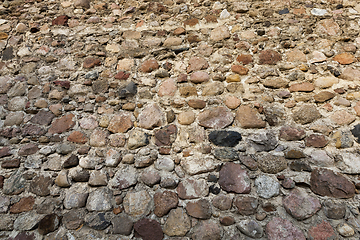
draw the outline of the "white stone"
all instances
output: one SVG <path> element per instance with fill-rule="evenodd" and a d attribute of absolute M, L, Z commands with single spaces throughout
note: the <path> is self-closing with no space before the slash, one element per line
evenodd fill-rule
<path fill-rule="evenodd" d="M 188 158 L 183 158 L 180 163 L 182 167 L 188 174 L 192 175 L 209 172 L 215 169 L 216 167 L 216 163 L 215 165 L 216 160 L 213 158 L 208 158 L 210 157 L 204 158 L 200 158 L 186 157 Z"/>
<path fill-rule="evenodd" d="M 324 9 L 314 8 L 311 10 L 311 14 L 317 16 L 322 16 L 326 14 L 327 12 L 328 11 Z"/>
<path fill-rule="evenodd" d="M 257 194 L 261 197 L 267 199 L 271 198 L 280 194 L 279 193 L 280 186 L 279 182 L 272 178 L 272 177 L 265 175 L 260 175 L 262 176 L 257 177 L 255 181 L 255 185 L 257 189 Z"/>

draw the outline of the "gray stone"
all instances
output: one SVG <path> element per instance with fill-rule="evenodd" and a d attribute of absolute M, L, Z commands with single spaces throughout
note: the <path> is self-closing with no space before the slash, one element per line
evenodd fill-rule
<path fill-rule="evenodd" d="M 313 122 L 318 119 L 322 117 L 322 116 L 317 109 L 316 106 L 308 104 L 304 104 L 306 105 L 302 105 L 299 109 L 294 112 L 292 116 L 295 122 L 302 124 L 307 124 Z"/>
<path fill-rule="evenodd" d="M 194 180 L 196 179 L 187 178 L 180 182 L 177 188 L 177 191 L 179 198 L 184 199 L 194 199 L 207 196 L 209 192 L 209 189 L 205 180 L 204 179 Z"/>
<path fill-rule="evenodd" d="M 126 235 L 127 236 L 131 234 L 133 227 L 133 222 L 129 216 L 123 213 L 121 213 L 112 219 L 113 231 L 114 234 Z"/>
<path fill-rule="evenodd" d="M 3 188 L 3 193 L 7 195 L 15 195 L 19 194 L 24 191 L 25 187 L 26 180 L 24 179 L 22 175 L 22 171 L 20 169 L 15 172 L 7 179 L 5 180 Z"/>
<path fill-rule="evenodd" d="M 123 201 L 123 205 L 126 213 L 128 214 L 135 219 L 140 219 L 140 218 L 145 216 L 146 215 L 150 212 L 153 205 L 153 201 L 151 196 L 144 190 L 136 192 L 128 192 L 125 197 Z"/>
<path fill-rule="evenodd" d="M 275 133 L 273 132 L 267 131 L 265 132 L 261 132 L 249 135 L 247 139 L 247 141 L 251 147 L 252 147 L 257 151 L 270 151 L 274 149 L 275 149 L 278 144 L 278 140 Z"/>
<path fill-rule="evenodd" d="M 107 173 L 105 171 L 101 170 L 99 171 L 92 171 L 90 174 L 89 182 L 87 183 L 91 186 L 95 186 L 93 187 L 100 186 L 106 186 L 108 181 L 107 180 Z"/>
<path fill-rule="evenodd" d="M 0 214 L 1 221 L 0 222 L 0 231 L 9 231 L 13 230 L 14 220 L 15 222 L 16 216 L 5 214 Z"/>
<path fill-rule="evenodd" d="M 64 155 L 66 155 L 72 152 L 75 148 L 74 146 L 66 143 L 62 143 L 64 144 L 60 144 L 57 148 L 57 150 L 56 148 L 57 153 Z"/>
<path fill-rule="evenodd" d="M 211 220 L 206 220 L 208 221 L 201 221 L 194 227 L 192 237 L 193 240 L 205 240 L 203 239 L 212 240 L 219 240 L 221 239 L 222 231 L 221 227 L 218 224 Z"/>
<path fill-rule="evenodd" d="M 18 231 L 27 231 L 31 230 L 35 228 L 42 217 L 43 216 L 33 212 L 26 212 L 21 214 L 18 216 L 14 223 L 14 229 Z"/>
<path fill-rule="evenodd" d="M 10 203 L 10 199 L 4 196 L 1 196 L 0 194 L 0 213 L 6 213 L 9 207 Z"/>
<path fill-rule="evenodd" d="M 25 97 L 15 97 L 10 100 L 9 99 L 8 106 L 8 110 L 13 111 L 21 111 L 25 109 L 25 107 L 27 100 Z"/>
<path fill-rule="evenodd" d="M 217 148 L 212 151 L 212 152 L 214 156 L 218 159 L 222 160 L 223 161 L 234 161 L 239 159 L 239 156 L 238 151 L 232 148 Z"/>
<path fill-rule="evenodd" d="M 113 195 L 112 191 L 108 188 L 104 188 L 96 189 L 96 190 L 90 193 L 87 200 L 86 207 L 88 211 L 108 211 L 112 209 L 112 199 Z"/>
<path fill-rule="evenodd" d="M 114 189 L 118 189 L 120 190 L 128 188 L 136 184 L 137 182 L 137 173 L 135 168 L 131 166 L 127 165 L 123 165 L 115 174 L 115 176 L 109 181 L 109 185 Z"/>
<path fill-rule="evenodd" d="M 261 238 L 263 234 L 263 229 L 261 225 L 255 221 L 253 220 L 247 219 L 241 221 L 236 225 L 239 230 L 244 234 L 252 238 Z"/>
<path fill-rule="evenodd" d="M 4 126 L 8 126 L 19 125 L 23 122 L 24 116 L 25 116 L 23 112 L 12 112 L 7 115 L 6 116 L 4 123 Z"/>
<path fill-rule="evenodd" d="M 91 228 L 97 230 L 103 230 L 107 228 L 111 223 L 111 222 L 106 219 L 104 213 L 90 213 L 85 216 L 85 223 Z"/>
<path fill-rule="evenodd" d="M 63 204 L 66 209 L 80 208 L 85 206 L 89 194 L 88 193 L 88 189 L 86 186 L 86 185 L 79 184 L 75 184 L 65 191 L 66 192 Z"/>
<path fill-rule="evenodd" d="M 209 172 L 215 169 L 216 167 L 216 160 L 210 157 L 196 158 L 191 156 L 183 159 L 182 159 L 180 164 L 183 169 L 190 175 L 195 175 L 197 174 Z"/>
<path fill-rule="evenodd" d="M 279 182 L 274 179 L 273 178 L 266 175 L 262 175 L 258 177 L 257 177 L 255 181 L 255 185 L 257 189 L 256 191 L 259 196 L 266 199 L 279 195 L 280 186 Z"/>
<path fill-rule="evenodd" d="M 323 204 L 323 210 L 325 214 L 325 216 L 331 219 L 341 219 L 345 217 L 346 211 L 346 207 L 344 203 L 337 203 L 331 200 L 326 200 Z"/>
<path fill-rule="evenodd" d="M 84 222 L 84 219 L 86 214 L 86 210 L 84 209 L 74 209 L 70 211 L 63 214 L 62 223 L 64 224 L 65 228 L 71 230 L 75 230 L 79 228 Z"/>
<path fill-rule="evenodd" d="M 280 156 L 279 156 L 268 154 L 264 155 L 261 155 L 257 156 L 257 163 L 260 170 L 266 173 L 275 174 L 282 171 L 287 168 L 287 161 L 284 157 Z"/>

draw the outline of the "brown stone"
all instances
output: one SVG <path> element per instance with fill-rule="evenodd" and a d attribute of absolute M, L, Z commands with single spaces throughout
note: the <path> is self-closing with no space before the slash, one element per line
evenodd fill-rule
<path fill-rule="evenodd" d="M 316 31 L 320 33 L 324 33 L 331 36 L 337 35 L 340 31 L 340 28 L 338 24 L 331 18 L 327 19 L 326 19 L 319 21 L 316 25 Z"/>
<path fill-rule="evenodd" d="M 176 29 L 173 31 L 174 36 L 175 35 L 180 35 L 185 33 L 186 31 L 184 28 L 180 27 Z"/>
<path fill-rule="evenodd" d="M 35 115 L 35 116 L 31 118 L 30 122 L 35 123 L 33 124 L 45 125 L 49 125 L 55 116 L 54 114 L 48 111 L 42 110 Z"/>
<path fill-rule="evenodd" d="M 197 96 L 197 91 L 195 87 L 191 86 L 184 86 L 186 87 L 181 87 L 179 90 L 179 92 L 182 97 Z"/>
<path fill-rule="evenodd" d="M 294 112 L 292 116 L 295 122 L 302 124 L 307 124 L 312 122 L 322 117 L 322 116 L 314 105 L 310 105 L 306 104 L 306 105 L 301 106 L 298 110 Z"/>
<path fill-rule="evenodd" d="M 296 227 L 288 220 L 277 217 L 274 217 L 266 226 L 266 230 L 267 238 L 270 240 L 291 239 L 302 240 L 306 240 L 306 239 L 304 235 L 301 230 L 300 230 Z"/>
<path fill-rule="evenodd" d="M 21 156 L 25 156 L 34 154 L 39 150 L 38 146 L 32 143 L 28 143 L 30 144 L 27 144 L 23 146 L 19 149 L 18 155 Z"/>
<path fill-rule="evenodd" d="M 155 193 L 154 198 L 154 202 L 155 206 L 154 213 L 156 216 L 161 217 L 165 215 L 172 209 L 177 207 L 178 203 L 178 197 L 176 193 L 174 192 L 169 191 L 165 191 L 163 192 L 159 192 Z"/>
<path fill-rule="evenodd" d="M 235 121 L 237 121 L 240 125 L 241 127 L 246 128 L 263 128 L 266 126 L 266 122 L 261 119 L 258 115 L 257 111 L 249 106 L 250 105 L 241 105 L 238 109 L 236 113 Z"/>
<path fill-rule="evenodd" d="M 124 80 L 128 79 L 130 75 L 130 73 L 127 73 L 123 71 L 119 71 L 114 77 L 115 79 Z"/>
<path fill-rule="evenodd" d="M 340 54 L 339 54 L 335 56 L 334 55 L 333 61 L 336 61 L 343 65 L 347 65 L 352 63 L 356 61 L 356 59 L 352 54 L 348 53 L 342 53 Z"/>
<path fill-rule="evenodd" d="M 169 78 L 161 84 L 158 91 L 158 95 L 161 97 L 166 96 L 174 96 L 175 93 L 177 89 L 176 83 L 174 79 L 170 78 Z"/>
<path fill-rule="evenodd" d="M 131 119 L 131 115 L 133 114 L 127 112 L 123 112 L 119 114 L 114 116 L 110 121 L 108 128 L 109 131 L 113 133 L 124 133 L 126 132 L 133 127 L 133 123 Z"/>
<path fill-rule="evenodd" d="M 188 202 L 186 206 L 187 213 L 191 216 L 195 218 L 202 219 L 208 219 L 210 218 L 212 214 L 211 205 L 209 201 L 205 199 L 201 199 L 194 202 Z"/>
<path fill-rule="evenodd" d="M 249 71 L 249 69 L 243 66 L 239 65 L 233 65 L 231 68 L 232 71 L 240 75 L 246 75 Z"/>
<path fill-rule="evenodd" d="M 90 58 L 85 59 L 83 63 L 83 68 L 92 68 L 96 66 L 100 66 L 101 63 L 99 59 L 90 57 Z"/>
<path fill-rule="evenodd" d="M 246 65 L 253 62 L 253 60 L 252 55 L 248 54 L 241 54 L 235 59 L 239 62 L 245 65 Z"/>
<path fill-rule="evenodd" d="M 192 100 L 188 100 L 188 102 L 187 102 L 189 106 L 195 109 L 202 109 L 206 107 L 206 101 L 198 99 L 190 99 Z"/>
<path fill-rule="evenodd" d="M 217 23 L 218 21 L 217 22 L 217 17 L 213 15 L 208 15 L 204 17 L 207 23 Z"/>
<path fill-rule="evenodd" d="M 4 147 L 0 149 L 0 158 L 7 157 L 7 156 L 11 156 L 12 155 L 11 151 L 9 147 Z"/>
<path fill-rule="evenodd" d="M 305 138 L 305 145 L 308 147 L 315 147 L 320 148 L 325 147 L 328 143 L 328 139 L 327 141 L 324 135 L 316 134 L 312 134 Z"/>
<path fill-rule="evenodd" d="M 88 140 L 87 136 L 83 133 L 79 131 L 75 131 L 73 132 L 68 136 L 67 140 L 71 142 L 82 144 L 85 144 Z"/>
<path fill-rule="evenodd" d="M 243 193 L 249 193 L 251 189 L 250 179 L 247 174 L 246 170 L 243 170 L 240 164 L 237 164 L 228 162 L 222 167 L 219 173 L 219 180 L 218 182 L 222 189 L 228 192 Z"/>
<path fill-rule="evenodd" d="M 235 219 L 231 216 L 226 216 L 219 219 L 219 220 L 222 225 L 227 226 L 233 225 L 235 223 Z"/>
<path fill-rule="evenodd" d="M 246 196 L 242 197 L 241 196 L 237 196 L 234 201 L 234 205 L 238 210 L 239 214 L 249 216 L 247 215 L 251 215 L 255 214 L 259 203 L 258 204 L 258 199 L 254 197 L 250 197 Z"/>
<path fill-rule="evenodd" d="M 283 126 L 280 130 L 280 136 L 279 134 L 280 139 L 283 139 L 287 141 L 296 141 L 300 140 L 304 138 L 306 134 L 304 130 L 305 129 L 303 129 L 299 127 Z"/>
<path fill-rule="evenodd" d="M 217 129 L 220 128 L 224 128 L 232 123 L 234 118 L 232 112 L 231 114 L 230 110 L 225 107 L 215 107 L 208 110 L 206 110 L 200 113 L 197 118 L 199 125 L 208 128 L 213 128 Z"/>
<path fill-rule="evenodd" d="M 338 173 L 335 173 L 331 170 L 323 168 L 312 170 L 310 182 L 310 187 L 313 192 L 321 196 L 326 196 L 338 198 L 352 198 L 355 194 L 355 185 L 344 176 Z"/>
<path fill-rule="evenodd" d="M 339 78 L 350 81 L 359 81 L 360 79 L 360 70 L 351 68 L 352 67 L 347 67 L 345 68 L 344 68 L 340 76 L 339 77 Z"/>
<path fill-rule="evenodd" d="M 1 167 L 5 169 L 6 168 L 16 168 L 20 167 L 20 159 L 18 158 L 15 159 L 3 160 L 1 164 Z"/>
<path fill-rule="evenodd" d="M 186 25 L 193 26 L 194 26 L 199 23 L 199 20 L 195 18 L 190 19 L 186 20 L 184 22 L 185 27 Z"/>
<path fill-rule="evenodd" d="M 293 49 L 295 50 L 292 50 L 286 53 L 288 63 L 289 62 L 305 62 L 307 61 L 306 56 L 303 52 L 297 49 Z"/>
<path fill-rule="evenodd" d="M 277 62 L 282 60 L 282 59 L 281 55 L 277 52 L 273 50 L 263 50 L 265 51 L 261 51 L 259 57 L 259 64 L 262 65 L 267 64 L 271 65 L 275 65 Z"/>
<path fill-rule="evenodd" d="M 56 18 L 52 21 L 52 25 L 55 25 L 68 26 L 67 22 L 68 23 L 69 16 L 68 18 L 66 15 L 62 15 Z"/>
<path fill-rule="evenodd" d="M 189 61 L 189 66 L 187 68 L 187 73 L 194 71 L 204 70 L 208 68 L 209 66 L 208 62 L 203 58 L 201 57 L 191 57 Z"/>
<path fill-rule="evenodd" d="M 315 89 L 313 84 L 306 82 L 302 82 L 304 83 L 297 83 L 290 86 L 289 89 L 290 92 L 310 92 L 314 90 Z"/>
<path fill-rule="evenodd" d="M 142 72 L 149 73 L 159 68 L 159 66 L 158 62 L 154 59 L 151 59 L 144 61 L 141 66 L 140 69 Z"/>
<path fill-rule="evenodd" d="M 192 238 L 190 239 L 195 240 L 205 240 L 203 239 L 210 240 L 219 240 L 221 239 L 222 229 L 218 224 L 211 220 L 205 220 L 207 221 L 202 221 L 194 227 L 193 232 L 191 236 Z"/>
<path fill-rule="evenodd" d="M 30 197 L 25 197 L 21 199 L 20 200 L 20 201 L 14 204 L 10 209 L 10 213 L 16 214 L 18 213 L 31 211 L 33 208 L 35 202 L 35 198 L 32 196 L 28 196 Z"/>
<path fill-rule="evenodd" d="M 223 211 L 226 210 L 230 209 L 232 205 L 233 200 L 231 196 L 221 194 L 216 196 L 215 196 L 212 201 L 213 206 Z"/>
<path fill-rule="evenodd" d="M 271 79 L 266 79 L 262 81 L 262 84 L 266 87 L 276 89 L 280 88 L 284 88 L 288 87 L 289 81 L 283 78 L 269 78 Z"/>
<path fill-rule="evenodd" d="M 160 224 L 158 221 L 151 219 L 144 218 L 134 223 L 135 236 L 139 236 L 143 239 L 150 240 L 159 240 L 163 239 L 163 232 Z"/>
<path fill-rule="evenodd" d="M 319 103 L 325 102 L 335 97 L 335 94 L 331 92 L 327 91 L 324 91 L 320 92 L 318 94 L 314 95 L 315 102 L 321 102 Z"/>
<path fill-rule="evenodd" d="M 39 196 L 46 196 L 50 194 L 50 187 L 53 183 L 53 182 L 50 176 L 47 176 L 41 175 L 36 177 L 31 181 L 29 191 Z"/>
<path fill-rule="evenodd" d="M 199 71 L 192 73 L 190 77 L 190 81 L 197 84 L 200 83 L 206 82 L 209 81 L 210 78 L 208 73 Z"/>
<path fill-rule="evenodd" d="M 337 237 L 335 232 L 331 225 L 327 222 L 326 221 L 322 221 L 322 222 L 316 225 L 311 227 L 308 232 L 310 239 L 315 240 L 319 240 L 336 239 Z"/>
<path fill-rule="evenodd" d="M 53 121 L 53 122 L 49 130 L 48 131 L 49 134 L 62 133 L 68 130 L 75 125 L 75 121 L 73 121 L 73 118 L 76 117 L 72 114 L 68 114 L 64 116 Z"/>

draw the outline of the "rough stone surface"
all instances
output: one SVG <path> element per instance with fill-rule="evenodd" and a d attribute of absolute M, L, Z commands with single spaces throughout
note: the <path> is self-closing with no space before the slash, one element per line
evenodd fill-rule
<path fill-rule="evenodd" d="M 266 233 L 268 237 L 268 239 L 273 240 L 277 240 L 284 239 L 288 240 L 293 239 L 305 240 L 306 239 L 303 233 L 289 221 L 281 218 L 275 217 L 266 225 Z"/>
<path fill-rule="evenodd" d="M 243 193 L 249 193 L 251 189 L 250 182 L 250 180 L 245 169 L 244 171 L 239 164 L 231 163 L 226 163 L 221 169 L 219 173 L 219 184 L 221 188 L 228 192 Z"/>
<path fill-rule="evenodd" d="M 186 233 L 190 230 L 191 226 L 191 222 L 189 217 L 184 209 L 180 208 L 177 208 L 170 211 L 169 216 L 166 221 L 163 230 L 163 232 L 167 235 L 171 237 L 174 236 L 185 236 Z"/>
<path fill-rule="evenodd" d="M 258 195 L 263 198 L 267 199 L 277 195 L 279 194 L 280 184 L 275 180 L 273 178 L 266 175 L 262 175 L 258 177 L 257 177 L 255 181 L 256 190 Z"/>
<path fill-rule="evenodd" d="M 256 110 L 246 105 L 241 105 L 238 109 L 236 113 L 236 116 L 235 121 L 237 121 L 243 129 L 244 128 L 263 128 L 266 126 L 266 122 L 261 119 Z"/>
<path fill-rule="evenodd" d="M 232 123 L 234 118 L 232 114 L 229 110 L 224 107 L 216 107 L 209 110 L 204 111 L 199 114 L 197 118 L 199 125 L 204 127 L 207 128 L 219 129 L 224 128 Z"/>
<path fill-rule="evenodd" d="M 155 220 L 144 218 L 134 223 L 134 227 L 135 233 L 143 239 L 152 240 L 159 240 L 163 239 L 163 232 L 160 223 Z"/>
<path fill-rule="evenodd" d="M 178 197 L 176 193 L 168 191 L 163 191 L 165 192 L 157 192 L 154 196 L 154 206 L 155 204 L 154 214 L 159 217 L 161 217 L 165 215 L 172 209 L 177 207 L 178 203 Z"/>

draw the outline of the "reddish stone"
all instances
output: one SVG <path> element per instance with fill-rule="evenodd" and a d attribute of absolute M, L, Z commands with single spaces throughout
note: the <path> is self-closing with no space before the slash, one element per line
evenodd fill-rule
<path fill-rule="evenodd" d="M 204 70 L 208 68 L 209 66 L 208 62 L 205 59 L 201 57 L 191 57 L 189 61 L 189 66 L 187 68 L 187 73 L 189 73 L 193 71 Z"/>
<path fill-rule="evenodd" d="M 306 135 L 305 131 L 301 128 L 299 127 L 283 126 L 280 130 L 280 139 L 283 139 L 287 141 L 297 141 L 303 139 Z"/>
<path fill-rule="evenodd" d="M 21 129 L 21 132 L 22 136 L 41 136 L 45 134 L 46 132 L 46 130 L 38 126 L 31 124 L 29 124 L 25 126 Z"/>
<path fill-rule="evenodd" d="M 160 13 L 167 12 L 168 10 L 168 8 L 164 6 L 164 5 L 159 2 L 150 2 L 148 6 L 148 12 Z"/>
<path fill-rule="evenodd" d="M 0 149 L 0 158 L 10 156 L 13 154 L 10 152 L 10 148 L 8 147 L 4 147 Z"/>
<path fill-rule="evenodd" d="M 320 210 L 321 206 L 320 201 L 316 198 L 310 196 L 303 190 L 295 189 L 294 188 L 289 195 L 283 198 L 283 205 L 286 211 L 293 217 L 298 220 L 303 220 L 308 218 L 312 216 L 318 211 Z"/>
<path fill-rule="evenodd" d="M 184 21 L 184 25 L 187 26 L 185 25 L 194 26 L 199 23 L 199 20 L 194 18 L 193 19 L 189 19 Z"/>
<path fill-rule="evenodd" d="M 308 230 L 309 237 L 310 239 L 315 240 L 321 240 L 336 239 L 336 233 L 335 233 L 333 228 L 332 227 L 328 222 L 324 221 L 320 222 L 322 223 L 316 225 L 316 226 L 311 227 L 309 231 Z"/>
<path fill-rule="evenodd" d="M 240 164 L 237 164 L 228 162 L 222 167 L 219 173 L 219 180 L 218 182 L 222 189 L 228 192 L 243 193 L 249 193 L 251 189 L 250 179 L 247 174 L 246 170 L 243 170 Z"/>
<path fill-rule="evenodd" d="M 111 120 L 108 127 L 108 130 L 113 133 L 124 133 L 126 132 L 133 127 L 133 123 L 131 119 L 131 115 L 133 114 L 127 112 L 123 112 L 118 115 L 115 115 Z"/>
<path fill-rule="evenodd" d="M 75 121 L 73 121 L 73 118 L 76 117 L 72 114 L 68 114 L 54 121 L 53 122 L 48 132 L 49 134 L 60 133 L 64 132 L 68 130 L 75 125 Z"/>
<path fill-rule="evenodd" d="M 251 215 L 255 214 L 258 206 L 258 199 L 254 197 L 249 197 L 247 196 L 243 197 L 237 196 L 234 201 L 234 204 L 238 210 L 239 214 L 249 216 L 247 215 Z"/>
<path fill-rule="evenodd" d="M 163 232 L 160 223 L 155 220 L 151 219 L 143 218 L 135 223 L 134 226 L 135 233 L 135 237 L 140 237 L 144 240 L 162 240 L 163 238 Z"/>
<path fill-rule="evenodd" d="M 297 83 L 290 86 L 289 89 L 290 92 L 310 92 L 314 90 L 315 88 L 313 84 L 306 82 L 302 83 Z"/>
<path fill-rule="evenodd" d="M 149 73 L 159 68 L 159 66 L 158 62 L 154 59 L 151 59 L 144 61 L 141 66 L 140 69 L 142 72 Z"/>
<path fill-rule="evenodd" d="M 306 240 L 306 239 L 303 233 L 289 221 L 285 219 L 274 217 L 266 226 L 266 230 L 267 236 L 269 240 L 296 240 Z"/>
<path fill-rule="evenodd" d="M 158 146 L 171 146 L 171 145 L 175 140 L 177 133 L 177 127 L 174 125 L 168 125 L 161 129 L 158 129 L 154 131 L 155 143 Z"/>
<path fill-rule="evenodd" d="M 20 159 L 17 158 L 17 159 L 4 160 L 1 165 L 2 168 L 16 168 L 20 167 Z"/>
<path fill-rule="evenodd" d="M 180 74 L 177 79 L 177 82 L 180 83 L 187 82 L 187 74 Z"/>
<path fill-rule="evenodd" d="M 345 177 L 339 173 L 335 173 L 331 170 L 323 168 L 312 170 L 310 182 L 310 187 L 313 192 L 321 196 L 326 196 L 338 198 L 352 198 L 355 194 L 355 188 L 354 184 Z"/>
<path fill-rule="evenodd" d="M 248 54 L 241 54 L 235 59 L 239 62 L 244 64 L 245 65 L 250 63 L 254 61 L 253 60 L 252 55 Z"/>
<path fill-rule="evenodd" d="M 100 66 L 101 63 L 99 59 L 90 57 L 90 58 L 85 59 L 85 60 L 83 64 L 83 68 L 93 68 L 95 66 Z"/>
<path fill-rule="evenodd" d="M 31 118 L 30 122 L 35 123 L 33 124 L 44 125 L 49 125 L 55 116 L 54 114 L 48 111 L 42 110 L 35 115 L 35 116 Z"/>
<path fill-rule="evenodd" d="M 356 59 L 352 54 L 348 53 L 343 53 L 336 55 L 333 59 L 333 61 L 336 61 L 343 65 L 347 65 L 352 63 L 356 61 Z"/>
<path fill-rule="evenodd" d="M 18 213 L 31 211 L 33 208 L 35 202 L 35 198 L 32 196 L 28 196 L 30 197 L 25 197 L 23 198 L 18 202 L 13 205 L 10 209 L 10 213 L 16 214 Z"/>
<path fill-rule="evenodd" d="M 227 216 L 223 217 L 219 219 L 221 224 L 225 226 L 229 226 L 234 224 L 235 223 L 235 219 L 231 216 Z"/>
<path fill-rule="evenodd" d="M 68 136 L 67 140 L 71 142 L 77 143 L 84 144 L 88 141 L 88 139 L 85 134 L 79 131 L 75 131 L 73 132 Z"/>
<path fill-rule="evenodd" d="M 263 128 L 266 126 L 266 122 L 261 119 L 258 115 L 258 112 L 254 109 L 247 105 L 241 105 L 238 109 L 236 113 L 236 117 L 235 120 L 239 122 L 240 126 L 243 128 Z"/>
<path fill-rule="evenodd" d="M 208 15 L 204 17 L 206 18 L 205 19 L 207 23 L 217 23 L 218 21 L 217 22 L 217 17 L 213 15 Z"/>
<path fill-rule="evenodd" d="M 243 66 L 239 65 L 233 65 L 231 68 L 232 71 L 240 75 L 246 75 L 248 73 L 249 69 Z"/>
<path fill-rule="evenodd" d="M 191 216 L 195 218 L 202 219 L 208 219 L 210 218 L 212 214 L 211 205 L 209 201 L 205 199 L 203 199 L 193 202 L 188 202 L 186 206 L 187 213 Z"/>
<path fill-rule="evenodd" d="M 65 15 L 62 15 L 56 18 L 52 21 L 52 25 L 55 25 L 68 26 L 68 19 L 70 18 Z"/>
<path fill-rule="evenodd" d="M 130 75 L 130 73 L 127 73 L 123 71 L 121 71 L 117 73 L 114 77 L 115 79 L 124 80 L 128 79 Z"/>
<path fill-rule="evenodd" d="M 154 214 L 159 217 L 161 217 L 165 215 L 172 209 L 177 207 L 178 203 L 178 197 L 176 193 L 174 192 L 169 191 L 165 191 L 163 192 L 159 192 L 155 193 L 154 198 L 154 206 L 155 204 Z"/>
<path fill-rule="evenodd" d="M 272 65 L 276 65 L 277 62 L 281 60 L 282 60 L 281 54 L 273 50 L 263 50 L 265 51 L 261 51 L 259 57 L 259 64 L 262 65 L 267 64 Z"/>
<path fill-rule="evenodd" d="M 198 71 L 193 73 L 192 73 L 190 77 L 190 81 L 197 84 L 197 83 L 201 83 L 206 82 L 210 79 L 209 74 L 205 72 Z"/>
<path fill-rule="evenodd" d="M 32 143 L 28 143 L 30 144 L 27 144 L 23 146 L 19 149 L 18 155 L 21 156 L 25 156 L 34 154 L 39 150 L 38 146 Z"/>
<path fill-rule="evenodd" d="M 308 147 L 315 147 L 320 148 L 325 147 L 328 143 L 324 135 L 316 134 L 312 134 L 305 138 L 305 145 Z"/>

